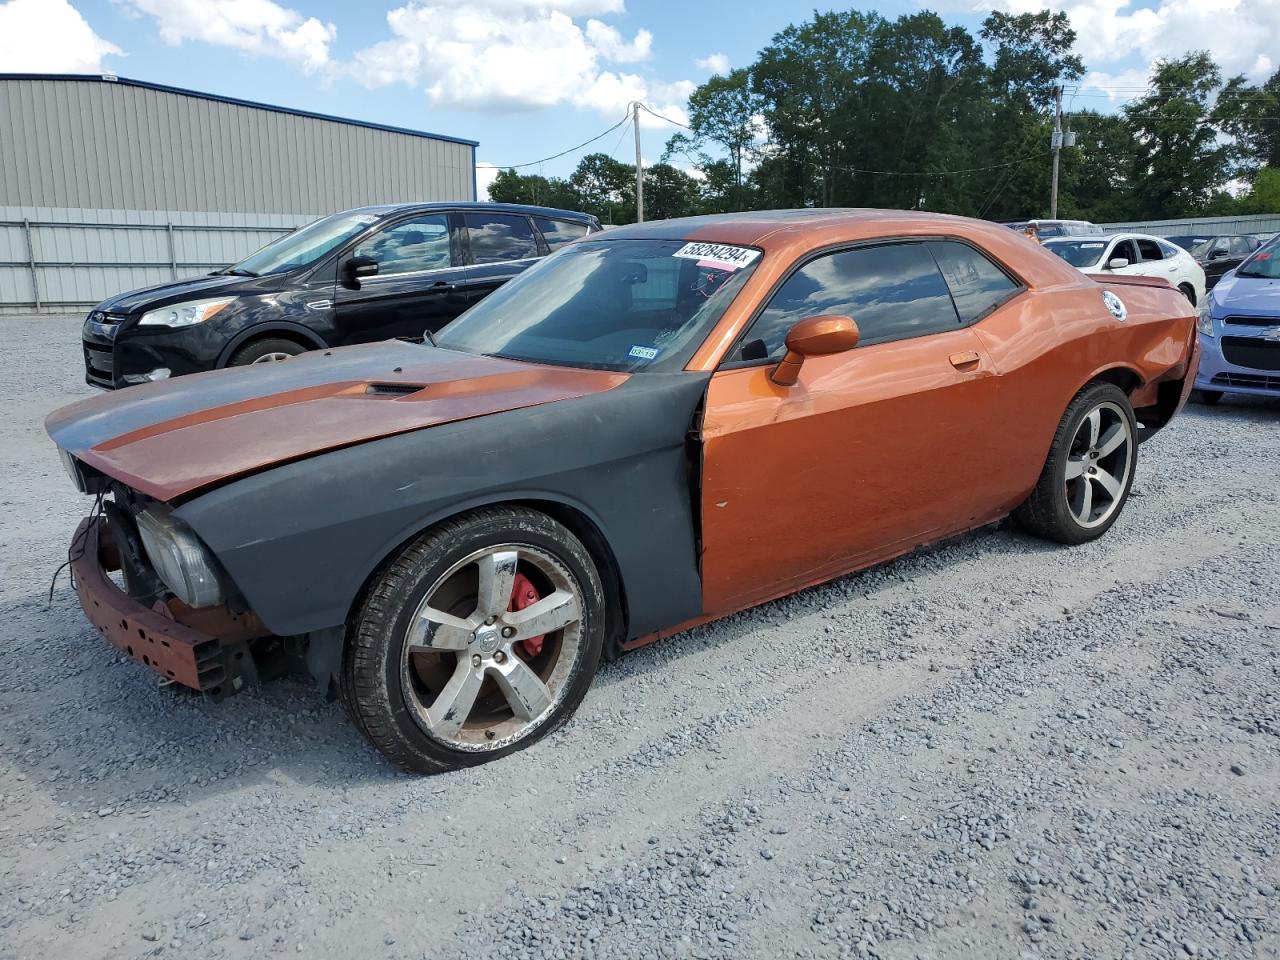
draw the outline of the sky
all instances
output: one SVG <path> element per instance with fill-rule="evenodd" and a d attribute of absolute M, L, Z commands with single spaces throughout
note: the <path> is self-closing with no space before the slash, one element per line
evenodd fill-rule
<path fill-rule="evenodd" d="M 623 118 L 629 101 L 640 100 L 664 117 L 683 122 L 688 93 L 714 73 L 749 64 L 776 32 L 820 9 L 848 9 L 848 4 L 735 0 L 392 0 L 0 0 L 0 72 L 112 73 L 124 77 L 477 140 L 481 198 L 495 168 L 534 163 L 596 136 Z M 1141 92 L 1151 61 L 1207 48 L 1226 72 L 1260 82 L 1280 66 L 1280 0 L 1064 0 L 1090 75 L 1068 95 L 1068 108 L 1113 109 Z M 975 31 L 991 7 L 1015 13 L 1041 9 L 1044 0 L 944 0 L 932 3 L 886 0 L 871 8 L 888 17 L 927 8 Z M 635 144 L 628 127 L 619 127 L 587 148 L 521 170 L 566 176 L 585 152 L 598 149 L 631 163 Z M 644 162 L 657 162 L 675 126 L 646 114 L 641 129 Z"/>

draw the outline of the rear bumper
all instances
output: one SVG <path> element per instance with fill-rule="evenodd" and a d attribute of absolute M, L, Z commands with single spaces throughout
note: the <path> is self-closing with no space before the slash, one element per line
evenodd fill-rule
<path fill-rule="evenodd" d="M 1227 361 L 1223 355 L 1219 337 L 1202 337 L 1200 339 L 1202 347 L 1202 358 L 1195 382 L 1195 387 L 1200 390 L 1273 397 L 1280 396 L 1280 371 L 1241 366 Z"/>
<path fill-rule="evenodd" d="M 246 646 L 249 639 L 266 633 L 255 616 L 237 616 L 222 610 L 193 611 L 174 601 L 149 607 L 129 597 L 106 573 L 120 569 L 119 555 L 107 534 L 108 524 L 102 517 L 83 519 L 74 537 L 71 566 L 79 599 L 87 618 L 113 647 L 167 679 L 219 699 L 239 691 L 256 679 L 255 666 Z M 175 618 L 202 621 L 205 628 L 217 628 L 217 636 Z"/>

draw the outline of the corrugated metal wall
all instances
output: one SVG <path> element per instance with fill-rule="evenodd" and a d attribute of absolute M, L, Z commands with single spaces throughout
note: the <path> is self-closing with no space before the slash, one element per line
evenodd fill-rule
<path fill-rule="evenodd" d="M 1270 236 L 1280 232 L 1280 214 L 1250 216 L 1194 218 L 1172 220 L 1140 221 L 1104 224 L 1099 225 L 1110 232 L 1129 231 L 1146 233 L 1157 236 L 1173 236 L 1194 233 L 1225 234 L 1238 234 Z"/>
<path fill-rule="evenodd" d="M 117 292 L 202 273 L 237 261 L 280 234 L 332 212 L 373 203 L 474 200 L 474 144 L 469 141 L 313 115 L 131 81 L 96 77 L 0 75 L 0 312 L 79 310 Z"/>
<path fill-rule="evenodd" d="M 473 144 L 340 122 L 102 78 L 0 78 L 0 206 L 267 213 L 330 212 L 371 203 L 474 199 Z"/>
<path fill-rule="evenodd" d="M 127 211 L 33 207 L 0 207 L 0 313 L 53 312 L 82 309 L 118 292 L 203 273 L 237 261 L 278 236 L 320 215 L 198 213 L 185 211 Z"/>

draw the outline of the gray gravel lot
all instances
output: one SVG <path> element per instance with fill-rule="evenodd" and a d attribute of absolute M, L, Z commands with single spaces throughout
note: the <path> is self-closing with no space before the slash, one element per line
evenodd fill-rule
<path fill-rule="evenodd" d="M 41 426 L 47 412 L 90 391 L 81 382 L 77 319 L 0 318 L 0 462 L 0 957 L 316 957 L 1280 957 L 1280 402 L 1238 402 L 1194 408 L 1142 449 L 1134 495 L 1118 525 L 1100 542 L 1068 550 L 1029 539 L 1005 524 L 671 639 L 605 667 L 575 720 L 531 750 L 476 770 L 421 780 L 393 771 L 304 679 L 282 681 L 218 705 L 157 686 L 150 673 L 117 655 L 88 628 L 64 577 L 46 605 L 49 578 L 86 503 L 74 493 Z"/>

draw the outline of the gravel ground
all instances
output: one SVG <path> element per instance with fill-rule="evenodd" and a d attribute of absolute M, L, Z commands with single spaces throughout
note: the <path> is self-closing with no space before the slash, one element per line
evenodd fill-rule
<path fill-rule="evenodd" d="M 676 637 L 605 667 L 575 720 L 533 749 L 480 769 L 422 780 L 394 772 L 304 679 L 281 681 L 218 705 L 158 685 L 90 632 L 64 578 L 46 604 L 49 578 L 86 503 L 73 492 L 40 425 L 46 412 L 82 394 L 76 320 L 0 318 L 0 389 L 6 413 L 0 425 L 0 544 L 0 957 L 256 956 L 373 957 L 1280 957 L 1280 402 L 1226 402 L 1219 408 L 1194 407 L 1143 449 L 1132 499 L 1118 525 L 1098 543 L 1068 550 L 1032 540 L 1004 524 Z"/>

